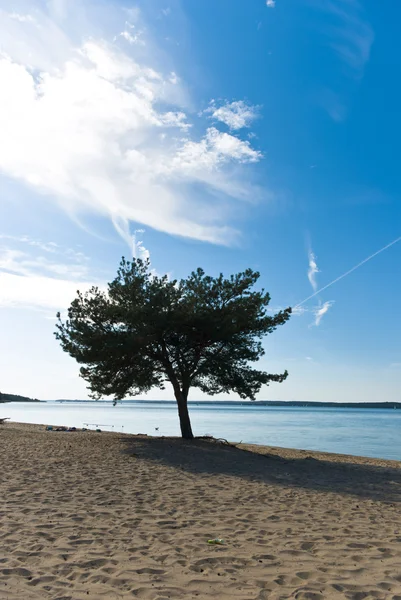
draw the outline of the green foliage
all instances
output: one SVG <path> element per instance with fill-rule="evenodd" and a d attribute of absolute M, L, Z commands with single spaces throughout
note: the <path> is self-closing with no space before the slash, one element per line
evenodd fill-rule
<path fill-rule="evenodd" d="M 268 374 L 253 368 L 249 365 L 264 355 L 261 338 L 289 320 L 291 309 L 283 310 L 272 316 L 266 312 L 271 297 L 263 290 L 256 292 L 253 288 L 260 274 L 249 269 L 227 279 L 222 276 L 212 278 L 199 269 L 186 279 L 169 281 L 167 276 L 159 277 L 151 273 L 149 263 L 138 260 L 130 262 L 123 259 L 115 279 L 104 292 L 94 286 L 86 295 L 79 292 L 68 311 L 68 319 L 63 323 L 59 313 L 56 336 L 64 350 L 82 364 L 81 375 L 88 383 L 93 397 L 112 396 L 118 399 L 147 392 L 154 387 L 163 388 L 166 381 L 171 381 L 179 407 L 182 430 L 189 388 L 194 386 L 211 395 L 235 391 L 241 398 L 254 399 L 261 386 L 271 381 L 282 382 L 287 376 L 287 370 L 282 374 Z"/>

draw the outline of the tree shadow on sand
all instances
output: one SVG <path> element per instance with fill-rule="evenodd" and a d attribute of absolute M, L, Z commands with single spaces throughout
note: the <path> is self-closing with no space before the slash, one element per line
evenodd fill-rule
<path fill-rule="evenodd" d="M 237 477 L 252 481 L 321 492 L 329 492 L 350 495 L 381 502 L 392 503 L 401 502 L 401 469 L 397 462 L 384 461 L 382 466 L 373 465 L 374 460 L 349 457 L 344 457 L 344 462 L 335 462 L 334 457 L 330 460 L 308 451 L 292 453 L 298 456 L 284 457 L 276 455 L 274 450 L 262 454 L 243 448 L 210 440 L 198 439 L 189 442 L 179 438 L 128 437 L 123 439 L 127 446 L 126 452 L 140 458 L 195 474 L 215 475 Z"/>

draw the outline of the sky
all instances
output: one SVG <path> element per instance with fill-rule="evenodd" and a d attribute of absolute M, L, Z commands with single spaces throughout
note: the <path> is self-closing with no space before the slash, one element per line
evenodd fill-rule
<path fill-rule="evenodd" d="M 286 382 L 262 388 L 258 399 L 333 401 L 401 401 L 401 190 L 399 140 L 401 136 L 401 41 L 398 30 L 401 6 L 394 2 L 384 11 L 376 0 L 219 0 L 80 1 L 76 0 L 0 0 L 0 391 L 47 399 L 89 397 L 77 363 L 62 351 L 54 337 L 56 311 L 65 311 L 77 292 L 113 279 L 122 256 L 150 258 L 153 269 L 179 279 L 200 266 L 211 275 L 236 273 L 249 267 L 260 272 L 260 284 L 271 293 L 271 312 L 289 306 L 295 307 L 290 321 L 264 340 L 266 354 L 258 366 L 273 373 L 290 372 Z M 151 391 L 147 398 L 172 398 L 171 389 Z M 205 398 L 199 390 L 191 391 L 192 399 Z"/>

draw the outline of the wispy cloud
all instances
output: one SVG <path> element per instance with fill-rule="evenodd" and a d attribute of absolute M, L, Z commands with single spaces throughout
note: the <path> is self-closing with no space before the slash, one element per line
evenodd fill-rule
<path fill-rule="evenodd" d="M 316 259 L 316 257 L 312 251 L 313 250 L 309 250 L 308 255 L 309 263 L 308 274 L 308 278 L 311 285 L 314 291 L 316 291 L 317 287 L 316 275 L 320 272 L 317 266 Z"/>
<path fill-rule="evenodd" d="M 52 253 L 56 252 L 59 247 L 57 243 L 53 242 L 42 242 L 44 241 L 34 239 L 29 236 L 16 236 L 5 234 L 0 234 L 0 240 L 5 240 L 29 245 L 30 246 L 38 248 L 46 252 L 50 252 Z"/>
<path fill-rule="evenodd" d="M 326 9 L 332 16 L 335 23 L 332 29 L 332 39 L 330 45 L 342 61 L 348 67 L 350 76 L 360 77 L 363 73 L 363 70 L 370 57 L 370 53 L 374 38 L 374 33 L 372 28 L 366 18 L 362 4 L 357 0 L 330 0 L 326 2 L 321 2 L 321 7 Z"/>
<path fill-rule="evenodd" d="M 297 306 L 292 308 L 292 315 L 297 316 L 301 316 L 307 312 L 308 312 L 308 309 L 302 306 L 297 307 Z"/>
<path fill-rule="evenodd" d="M 130 44 L 144 44 L 144 43 L 142 39 L 142 33 L 140 32 L 133 34 L 129 31 L 127 30 L 123 30 L 118 36 L 124 39 Z"/>
<path fill-rule="evenodd" d="M 144 245 L 143 241 L 138 238 L 138 234 L 142 234 L 146 232 L 142 229 L 138 229 L 134 231 L 133 240 L 133 254 L 134 258 L 140 259 L 144 261 L 150 260 L 150 252 Z"/>
<path fill-rule="evenodd" d="M 276 0 L 266 0 L 266 6 L 270 8 L 274 8 L 276 4 Z"/>
<path fill-rule="evenodd" d="M 143 36 L 144 45 L 129 43 L 134 31 L 143 29 L 138 10 L 121 13 L 120 28 L 111 32 L 96 22 L 96 11 L 72 22 L 71 11 L 66 13 L 64 1 L 52 0 L 52 12 L 43 10 L 44 2 L 31 0 L 27 17 L 15 19 L 15 13 L 0 12 L 0 33 L 3 53 L 0 57 L 0 172 L 22 182 L 74 215 L 90 212 L 110 217 L 121 235 L 130 243 L 130 224 L 134 222 L 172 234 L 229 245 L 239 233 L 230 226 L 230 205 L 226 197 L 243 200 L 254 198 L 255 190 L 250 181 L 251 173 L 246 164 L 258 162 L 262 157 L 249 141 L 192 119 L 186 114 L 187 90 L 175 72 L 163 70 L 156 59 L 155 42 Z M 251 109 L 240 104 L 243 110 L 223 112 L 219 121 L 231 119 L 232 131 L 250 123 Z M 117 26 L 117 9 L 110 10 L 110 21 Z M 128 17 L 130 25 L 111 43 Z M 28 18 L 31 13 L 35 15 L 35 23 Z"/>
<path fill-rule="evenodd" d="M 90 289 L 94 282 L 84 282 L 80 280 L 75 281 L 68 278 L 60 278 L 56 279 L 48 276 L 33 274 L 23 276 L 0 271 L 0 308 L 15 308 L 34 309 L 42 311 L 47 314 L 67 309 L 76 294 L 77 289 L 84 291 Z"/>
<path fill-rule="evenodd" d="M 358 78 L 362 76 L 364 68 L 370 57 L 371 48 L 374 40 L 374 32 L 366 17 L 362 4 L 357 0 L 311 0 L 313 4 L 318 10 L 323 11 L 330 17 L 330 23 L 324 26 L 323 31 L 329 39 L 328 43 L 346 68 L 348 76 Z"/>
<path fill-rule="evenodd" d="M 327 87 L 319 91 L 317 100 L 317 104 L 326 111 L 333 121 L 340 123 L 346 119 L 348 109 L 347 105 L 347 101 L 346 97 L 341 94 Z"/>
<path fill-rule="evenodd" d="M 66 309 L 74 297 L 77 289 L 85 290 L 90 288 L 96 281 L 89 275 L 89 262 L 87 257 L 79 250 L 57 246 L 51 243 L 45 243 L 28 238 L 14 238 L 8 240 L 8 244 L 0 244 L 0 308 L 7 307 L 37 309 L 45 312 Z"/>
<path fill-rule="evenodd" d="M 28 14 L 21 14 L 14 12 L 13 13 L 9 13 L 9 17 L 22 23 L 34 23 L 35 21 L 34 17 L 32 15 Z"/>
<path fill-rule="evenodd" d="M 368 262 L 378 255 L 401 241 L 401 235 L 394 240 L 383 247 L 363 260 L 353 267 L 321 288 L 317 290 L 312 294 L 296 305 L 293 309 L 299 309 L 307 302 L 322 292 L 343 279 Z"/>
<path fill-rule="evenodd" d="M 210 118 L 225 124 L 232 130 L 238 130 L 244 128 L 249 127 L 253 121 L 258 117 L 258 108 L 241 101 L 225 102 L 219 106 L 213 99 L 208 109 L 204 112 L 210 114 Z"/>
<path fill-rule="evenodd" d="M 338 59 L 343 82 L 341 85 L 337 80 L 335 88 L 329 84 L 324 86 L 318 95 L 318 103 L 324 107 L 332 119 L 339 122 L 346 118 L 348 101 L 347 97 L 350 91 L 362 78 L 367 64 L 369 60 L 374 39 L 374 32 L 366 17 L 362 3 L 357 0 L 309 0 L 318 11 L 323 11 L 328 18 L 320 31 L 324 35 L 327 45 Z"/>
<path fill-rule="evenodd" d="M 0 270 L 6 270 L 13 273 L 26 276 L 34 272 L 43 274 L 47 272 L 55 276 L 62 276 L 69 274 L 75 279 L 81 279 L 86 277 L 89 273 L 89 258 L 81 251 L 74 248 L 69 248 L 63 247 L 53 242 L 45 242 L 26 236 L 14 236 L 0 235 Z"/>
<path fill-rule="evenodd" d="M 314 292 L 317 293 L 317 275 L 320 271 L 317 265 L 316 257 L 311 248 L 309 248 L 308 255 L 308 271 L 307 273 L 308 279 Z M 328 301 L 322 304 L 320 300 L 318 306 L 312 308 L 310 312 L 312 312 L 314 316 L 314 322 L 310 325 L 319 326 L 322 320 L 324 315 L 329 311 L 334 302 L 332 301 Z M 302 314 L 303 309 L 305 311 L 304 307 L 300 305 L 293 308 L 294 313 Z"/>
<path fill-rule="evenodd" d="M 300 306 L 301 307 L 296 307 L 292 308 L 292 315 L 295 316 L 301 316 L 307 312 L 309 311 L 306 307 Z M 272 306 L 267 308 L 267 313 L 272 314 L 285 310 L 289 306 L 275 305 L 277 306 Z"/>
<path fill-rule="evenodd" d="M 320 304 L 311 311 L 314 313 L 315 320 L 313 324 L 315 326 L 319 326 L 321 323 L 323 317 L 329 310 L 333 305 L 335 301 L 327 301 L 322 304 Z"/>

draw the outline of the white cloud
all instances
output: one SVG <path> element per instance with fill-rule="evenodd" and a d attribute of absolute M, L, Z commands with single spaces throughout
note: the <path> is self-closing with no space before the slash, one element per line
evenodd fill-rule
<path fill-rule="evenodd" d="M 388 249 L 401 241 L 401 235 L 363 260 L 358 263 L 350 269 L 345 272 L 306 298 L 296 305 L 295 309 L 299 309 L 304 304 L 313 298 L 317 295 L 329 288 L 335 284 L 348 276 L 374 258 Z"/>
<path fill-rule="evenodd" d="M 12 241 L 17 243 L 22 249 L 11 248 L 4 245 L 0 247 L 0 308 L 8 307 L 38 309 L 46 311 L 53 310 L 63 310 L 67 308 L 75 296 L 77 288 L 84 291 L 90 288 L 94 284 L 90 280 L 89 274 L 88 259 L 83 253 L 74 249 L 64 249 L 51 243 L 47 244 L 27 238 L 14 238 Z M 33 255 L 33 247 L 47 253 L 47 255 Z M 29 254 L 25 249 L 26 244 L 31 248 Z M 49 255 L 49 248 L 53 248 L 55 252 Z"/>
<path fill-rule="evenodd" d="M 67 308 L 76 295 L 77 289 L 84 291 L 91 287 L 91 283 L 66 279 L 56 279 L 49 277 L 37 275 L 23 276 L 0 271 L 0 308 L 3 307 L 23 308 L 60 311 Z"/>
<path fill-rule="evenodd" d="M 247 104 L 243 101 L 239 101 L 227 102 L 218 107 L 216 105 L 215 101 L 212 101 L 210 107 L 205 112 L 211 114 L 211 118 L 224 123 L 232 130 L 238 130 L 250 126 L 251 122 L 258 116 L 257 107 L 252 106 Z"/>
<path fill-rule="evenodd" d="M 29 22 L 34 23 L 35 21 L 34 17 L 32 15 L 28 14 L 21 14 L 17 13 L 13 12 L 15 13 L 9 13 L 9 17 L 20 22 L 25 23 Z"/>
<path fill-rule="evenodd" d="M 276 1 L 274 0 L 266 0 L 266 6 L 270 8 L 274 8 L 276 4 Z"/>
<path fill-rule="evenodd" d="M 140 259 L 144 261 L 150 260 L 150 253 L 148 249 L 144 245 L 143 241 L 138 239 L 137 234 L 142 234 L 146 232 L 142 229 L 134 230 L 133 241 L 133 254 L 134 258 Z"/>
<path fill-rule="evenodd" d="M 54 242 L 43 242 L 40 240 L 33 239 L 28 236 L 16 236 L 4 234 L 0 234 L 0 240 L 6 240 L 10 241 L 29 245 L 35 247 L 39 248 L 44 251 L 53 253 L 57 251 L 58 244 Z"/>
<path fill-rule="evenodd" d="M 292 315 L 297 316 L 301 316 L 307 312 L 308 312 L 308 309 L 302 306 L 296 306 L 292 308 Z"/>
<path fill-rule="evenodd" d="M 315 295 L 317 292 L 318 287 L 316 277 L 320 271 L 317 265 L 316 258 L 315 254 L 313 253 L 312 249 L 309 249 L 308 256 L 309 266 L 307 275 L 312 288 Z M 318 327 L 321 322 L 323 317 L 329 310 L 334 303 L 334 301 L 328 301 L 322 304 L 320 300 L 318 306 L 310 309 L 314 316 L 314 323 L 311 324 Z M 310 312 L 302 306 L 298 304 L 294 309 L 294 311 L 301 311 Z"/>
<path fill-rule="evenodd" d="M 15 236 L 0 235 L 0 242 L 4 239 L 7 243 L 0 244 L 0 309 L 8 307 L 41 310 L 48 318 L 53 318 L 57 310 L 63 311 L 67 309 L 74 298 L 78 289 L 84 293 L 94 285 L 106 290 L 105 276 L 94 276 L 91 271 L 89 258 L 79 249 L 71 248 L 65 248 L 52 242 L 44 242 L 24 236 L 19 237 Z M 150 261 L 150 252 L 138 236 L 146 232 L 142 229 L 136 229 L 130 241 L 133 257 Z M 151 269 L 152 274 L 157 274 L 156 269 Z"/>
<path fill-rule="evenodd" d="M 166 165 L 167 170 L 180 175 L 194 177 L 197 172 L 202 178 L 204 170 L 208 171 L 213 170 L 230 161 L 237 161 L 240 163 L 257 162 L 261 157 L 261 153 L 253 149 L 248 141 L 243 141 L 236 137 L 227 133 L 219 131 L 213 127 L 207 130 L 206 134 L 200 142 L 187 141 L 177 153 L 171 162 Z"/>
<path fill-rule="evenodd" d="M 316 307 L 314 308 L 312 312 L 314 313 L 315 319 L 314 325 L 319 326 L 321 322 L 323 317 L 329 310 L 334 303 L 334 301 L 327 301 L 322 304 L 320 304 Z"/>
<path fill-rule="evenodd" d="M 132 35 L 129 31 L 125 30 L 118 35 L 121 37 L 125 39 L 128 43 L 133 44 L 138 44 L 138 43 L 142 44 L 144 43 L 142 40 L 141 36 L 141 32 L 137 33 L 138 34 Z"/>
<path fill-rule="evenodd" d="M 145 247 L 143 241 L 138 241 L 137 244 L 137 257 L 144 261 L 150 260 L 150 254 L 149 250 Z"/>
<path fill-rule="evenodd" d="M 309 263 L 308 276 L 309 281 L 315 293 L 317 287 L 316 275 L 320 272 L 317 266 L 316 259 L 316 258 L 314 254 L 311 249 L 308 254 Z"/>
<path fill-rule="evenodd" d="M 11 247 L 6 245 L 0 245 L 0 271 L 6 271 L 14 273 L 18 275 L 28 276 L 33 273 L 40 274 L 50 273 L 55 276 L 63 276 L 68 274 L 74 279 L 83 279 L 88 276 L 89 272 L 88 267 L 89 259 L 83 252 L 70 248 L 63 248 L 51 243 L 45 243 L 27 238 L 12 238 L 8 238 L 18 242 Z M 33 248 L 46 253 L 46 254 L 35 252 Z M 25 245 L 29 245 L 29 253 Z"/>
<path fill-rule="evenodd" d="M 170 68 L 165 76 L 154 61 L 151 43 L 145 45 L 110 43 L 99 37 L 90 37 L 86 31 L 72 31 L 63 23 L 71 23 L 71 10 L 62 17 L 66 5 L 61 1 L 51 3 L 57 19 L 42 10 L 43 4 L 39 0 L 30 4 L 36 22 L 18 20 L 3 11 L 0 16 L 0 34 L 3 52 L 0 56 L 0 172 L 20 181 L 65 209 L 68 214 L 94 213 L 110 217 L 118 230 L 128 242 L 131 221 L 169 233 L 217 243 L 230 243 L 238 233 L 229 226 L 230 206 L 228 199 L 254 198 L 254 189 L 244 176 L 243 165 L 261 160 L 261 154 L 235 135 L 224 133 L 213 127 L 198 135 L 185 114 L 186 88 Z M 136 12 L 127 16 L 132 20 L 140 18 Z M 243 116 L 244 123 L 250 116 Z M 111 32 L 108 39 L 115 37 Z"/>

